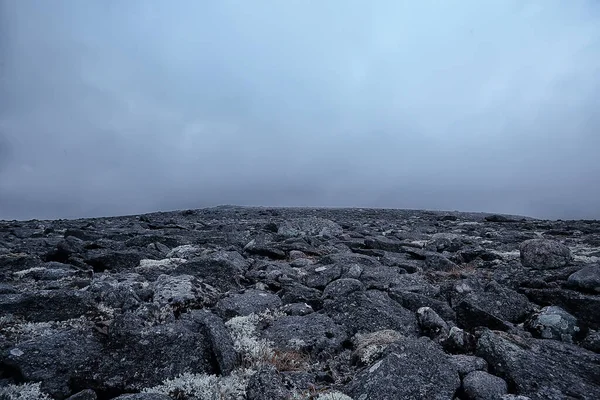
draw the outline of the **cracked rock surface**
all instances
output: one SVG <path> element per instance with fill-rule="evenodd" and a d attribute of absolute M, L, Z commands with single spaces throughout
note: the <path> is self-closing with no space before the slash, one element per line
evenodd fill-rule
<path fill-rule="evenodd" d="M 472 213 L 371 209 L 262 208 L 225 206 L 212 208 L 118 217 L 69 220 L 0 221 L 0 399 L 90 399 L 201 399 L 315 399 L 319 400 L 418 399 L 599 399 L 600 389 L 600 221 L 550 221 L 512 216 Z"/>

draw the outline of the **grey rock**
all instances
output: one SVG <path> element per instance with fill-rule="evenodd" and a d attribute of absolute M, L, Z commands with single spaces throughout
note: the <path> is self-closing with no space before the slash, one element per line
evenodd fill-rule
<path fill-rule="evenodd" d="M 583 268 L 569 276 L 568 280 L 568 284 L 577 289 L 580 290 L 592 293 L 600 293 L 600 265 L 591 265 Z"/>
<path fill-rule="evenodd" d="M 572 343 L 574 338 L 581 330 L 575 317 L 559 307 L 555 306 L 547 306 L 533 316 L 525 323 L 525 327 L 536 337 L 544 339 L 554 339 Z"/>
<path fill-rule="evenodd" d="M 246 396 L 247 400 L 286 400 L 290 398 L 292 394 L 286 387 L 282 377 L 278 371 L 273 367 L 261 367 L 250 379 L 246 391 Z"/>
<path fill-rule="evenodd" d="M 438 233 L 433 235 L 431 239 L 427 241 L 425 245 L 425 249 L 429 251 L 442 253 L 444 251 L 453 252 L 457 252 L 464 246 L 464 242 L 460 235 L 455 234 L 443 233 Z"/>
<path fill-rule="evenodd" d="M 301 282 L 305 285 L 312 288 L 323 290 L 328 284 L 342 276 L 342 267 L 337 264 L 316 264 L 305 269 L 306 274 L 302 276 Z"/>
<path fill-rule="evenodd" d="M 520 246 L 520 256 L 523 266 L 535 269 L 554 269 L 567 266 L 572 260 L 571 250 L 565 245 L 556 241 L 548 239 L 531 239 L 523 242 Z"/>
<path fill-rule="evenodd" d="M 288 315 L 295 316 L 302 316 L 310 314 L 314 312 L 314 309 L 309 305 L 305 303 L 291 303 L 285 305 L 280 308 L 281 311 Z"/>
<path fill-rule="evenodd" d="M 70 388 L 71 384 L 82 380 L 96 372 L 94 365 L 103 355 L 103 349 L 101 344 L 91 333 L 72 329 L 67 331 L 57 332 L 51 332 L 42 336 L 38 336 L 19 344 L 15 347 L 8 350 L 1 358 L 4 366 L 8 366 L 17 370 L 25 381 L 41 382 L 41 390 L 52 396 L 64 398 L 72 394 Z"/>
<path fill-rule="evenodd" d="M 284 237 L 315 236 L 321 236 L 329 238 L 334 237 L 341 234 L 344 230 L 336 223 L 328 219 L 313 217 L 307 218 L 299 218 L 285 221 L 278 227 L 278 234 Z"/>
<path fill-rule="evenodd" d="M 590 330 L 584 340 L 582 341 L 581 346 L 591 351 L 598 353 L 600 353 L 600 332 L 594 330 Z"/>
<path fill-rule="evenodd" d="M 97 400 L 97 396 L 95 392 L 94 391 L 90 389 L 86 389 L 79 392 L 67 398 L 66 400 Z"/>
<path fill-rule="evenodd" d="M 506 382 L 500 378 L 483 371 L 474 371 L 465 376 L 463 380 L 463 389 L 467 399 L 470 400 L 495 400 L 508 392 L 508 388 Z"/>
<path fill-rule="evenodd" d="M 444 256 L 438 253 L 432 252 L 427 252 L 425 257 L 425 266 L 426 270 L 441 271 L 451 271 L 458 268 L 457 264 L 453 262 Z"/>
<path fill-rule="evenodd" d="M 222 319 L 206 310 L 194 310 L 190 312 L 183 314 L 181 318 L 184 321 L 189 321 L 190 325 L 194 327 L 194 330 L 202 334 L 206 339 L 210 349 L 209 351 L 217 362 L 218 368 L 216 372 L 223 375 L 227 375 L 233 371 L 237 364 L 237 356 L 233 342 L 228 332 Z"/>
<path fill-rule="evenodd" d="M 358 373 L 354 380 L 348 384 L 344 391 L 348 393 L 354 399 L 382 400 L 387 399 L 420 399 L 443 400 L 452 399 L 456 391 L 460 386 L 460 378 L 456 367 L 451 362 L 446 354 L 427 338 L 415 339 L 408 338 L 403 341 L 389 346 L 384 357 L 371 366 Z"/>
<path fill-rule="evenodd" d="M 553 287 L 544 289 L 536 289 L 522 288 L 523 293 L 532 301 L 543 306 L 556 306 L 560 307 L 577 318 L 582 324 L 586 325 L 595 330 L 600 329 L 600 296 L 585 293 L 581 293 L 577 291 Z"/>
<path fill-rule="evenodd" d="M 368 289 L 387 290 L 402 283 L 402 279 L 401 277 L 403 274 L 402 270 L 396 267 L 380 266 L 375 267 L 365 267 L 362 272 L 359 279 Z"/>
<path fill-rule="evenodd" d="M 274 294 L 267 292 L 253 289 L 249 289 L 241 293 L 234 293 L 219 300 L 216 306 L 216 313 L 224 319 L 229 319 L 238 316 L 245 316 L 254 313 L 259 313 L 268 309 L 273 310 L 279 308 L 282 304 L 280 297 Z"/>
<path fill-rule="evenodd" d="M 512 324 L 499 318 L 479 307 L 478 303 L 475 301 L 466 299 L 459 302 L 454 309 L 455 309 L 457 317 L 457 324 L 464 329 L 471 330 L 480 327 L 485 327 L 496 330 L 508 331 L 513 328 Z"/>
<path fill-rule="evenodd" d="M 600 398 L 600 355 L 593 353 L 574 345 L 553 340 L 527 339 L 504 333 L 485 330 L 481 335 L 477 343 L 476 353 L 488 362 L 491 372 L 504 379 L 516 393 L 528 396 L 534 399 L 544 399 L 537 393 L 540 388 L 545 386 L 561 393 L 577 398 Z"/>
<path fill-rule="evenodd" d="M 475 347 L 476 341 L 473 335 L 457 327 L 453 326 L 449 330 L 447 338 L 442 342 L 444 349 L 450 353 L 455 354 L 459 354 L 470 353 Z"/>
<path fill-rule="evenodd" d="M 417 310 L 416 315 L 417 320 L 419 327 L 423 333 L 433 339 L 442 335 L 447 335 L 449 329 L 448 325 L 434 310 L 429 307 L 422 307 Z"/>
<path fill-rule="evenodd" d="M 213 253 L 190 259 L 187 263 L 182 264 L 175 268 L 172 274 L 189 274 L 200 278 L 206 283 L 222 291 L 226 291 L 238 288 L 237 278 L 244 275 L 250 265 L 239 252 L 233 251 L 217 251 Z"/>
<path fill-rule="evenodd" d="M 446 301 L 439 300 L 422 294 L 408 291 L 398 288 L 393 288 L 388 292 L 389 296 L 403 307 L 415 312 L 422 307 L 429 307 L 441 316 L 445 320 L 452 321 L 456 320 L 456 312 L 450 307 Z"/>
<path fill-rule="evenodd" d="M 86 263 L 92 267 L 95 273 L 108 271 L 113 272 L 129 272 L 134 270 L 134 268 L 138 266 L 140 261 L 144 258 L 143 254 L 134 250 L 119 251 L 105 250 L 95 250 L 89 252 L 84 259 Z"/>
<path fill-rule="evenodd" d="M 322 296 L 322 292 L 317 289 L 308 287 L 298 283 L 291 283 L 290 285 L 285 285 L 279 293 L 284 304 L 301 303 L 305 303 L 311 306 L 315 310 L 321 310 L 323 303 Z"/>
<path fill-rule="evenodd" d="M 475 371 L 488 371 L 488 365 L 486 361 L 482 358 L 476 356 L 468 355 L 458 354 L 450 356 L 450 361 L 457 367 L 459 374 L 462 378 L 468 374 Z"/>
<path fill-rule="evenodd" d="M 365 287 L 362 282 L 356 279 L 346 278 L 342 278 L 334 281 L 328 284 L 323 292 L 323 299 L 329 299 L 342 298 L 354 292 L 359 291 L 364 291 Z"/>
<path fill-rule="evenodd" d="M 173 400 L 170 396 L 165 395 L 156 393 L 135 393 L 131 394 L 125 394 L 112 398 L 115 400 Z"/>
<path fill-rule="evenodd" d="M 279 318 L 273 322 L 265 330 L 261 332 L 261 336 L 273 342 L 277 348 L 288 350 L 292 350 L 310 353 L 317 358 L 326 357 L 340 350 L 343 342 L 348 339 L 346 332 L 330 318 L 321 314 L 314 313 L 304 316 L 286 316 Z"/>
<path fill-rule="evenodd" d="M 356 333 L 367 333 L 385 329 L 392 329 L 411 336 L 416 336 L 418 332 L 416 320 L 414 313 L 402 307 L 390 298 L 386 293 L 375 290 L 371 290 L 363 292 L 354 292 L 343 298 L 329 300 L 325 300 L 323 308 L 326 314 L 339 324 L 345 327 L 348 332 L 352 335 Z"/>
<path fill-rule="evenodd" d="M 62 290 L 54 290 L 24 293 L 10 294 L 4 294 L 0 295 L 0 316 L 10 314 L 22 317 L 32 322 L 62 321 L 80 317 L 96 311 L 96 306 L 90 293 L 85 291 L 64 289 Z"/>

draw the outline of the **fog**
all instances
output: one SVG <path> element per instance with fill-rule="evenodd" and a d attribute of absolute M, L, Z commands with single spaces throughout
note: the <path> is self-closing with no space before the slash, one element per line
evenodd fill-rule
<path fill-rule="evenodd" d="M 63 0 L 0 0 L 0 219 L 65 218 L 118 215 L 229 204 L 271 206 L 380 207 L 497 212 L 553 219 L 600 218 L 600 3 L 594 0 L 538 0 L 374 1 L 326 0 L 253 1 Z"/>

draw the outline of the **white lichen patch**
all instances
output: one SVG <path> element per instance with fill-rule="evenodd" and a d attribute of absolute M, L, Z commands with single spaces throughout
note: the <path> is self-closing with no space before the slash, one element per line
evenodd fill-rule
<path fill-rule="evenodd" d="M 242 400 L 246 398 L 245 394 L 248 380 L 256 371 L 249 369 L 235 370 L 233 373 L 225 377 L 213 375 L 185 373 L 174 378 L 165 380 L 162 384 L 151 388 L 147 388 L 142 391 L 144 393 L 156 393 L 166 395 L 176 399 L 203 400 Z"/>
<path fill-rule="evenodd" d="M 403 337 L 398 331 L 387 329 L 365 334 L 358 334 L 354 336 L 353 341 L 356 348 L 355 353 L 363 364 L 368 365 L 381 356 L 381 355 L 390 344 L 399 340 Z"/>
<path fill-rule="evenodd" d="M 239 316 L 228 320 L 225 324 L 234 343 L 234 347 L 236 351 L 240 356 L 244 363 L 251 367 L 255 367 L 264 363 L 265 361 L 273 358 L 275 353 L 272 342 L 259 338 L 256 331 L 258 324 L 262 321 L 272 321 L 285 315 L 283 312 L 267 310 L 259 314 L 253 313 L 247 316 Z"/>
<path fill-rule="evenodd" d="M 182 264 L 186 262 L 187 260 L 183 258 L 168 258 L 166 259 L 158 260 L 146 259 L 142 259 L 139 264 L 136 268 L 137 271 L 150 270 L 156 270 L 167 271 L 173 269 Z"/>
<path fill-rule="evenodd" d="M 201 254 L 203 250 L 193 245 L 188 244 L 186 245 L 182 245 L 174 248 L 167 254 L 167 258 L 177 258 L 188 259 L 191 257 Z"/>
<path fill-rule="evenodd" d="M 47 394 L 41 391 L 41 382 L 36 382 L 34 383 L 26 383 L 18 385 L 10 384 L 6 386 L 0 387 L 0 399 L 5 400 L 52 400 L 52 398 Z"/>
<path fill-rule="evenodd" d="M 338 391 L 332 391 L 327 393 L 321 394 L 315 399 L 317 400 L 353 400 L 351 397 L 345 394 Z"/>
<path fill-rule="evenodd" d="M 15 272 L 13 274 L 16 278 L 21 279 L 32 273 L 36 272 L 43 271 L 46 269 L 42 267 L 33 267 L 31 268 Z"/>

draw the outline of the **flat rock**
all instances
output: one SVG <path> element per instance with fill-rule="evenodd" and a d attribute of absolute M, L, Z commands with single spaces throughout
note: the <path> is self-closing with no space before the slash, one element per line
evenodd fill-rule
<path fill-rule="evenodd" d="M 279 308 L 282 304 L 280 297 L 272 293 L 253 289 L 249 289 L 241 293 L 233 293 L 219 300 L 216 306 L 216 313 L 224 319 L 228 319 L 237 316 L 245 316 L 253 313 L 257 314 L 268 309 L 273 310 Z"/>

